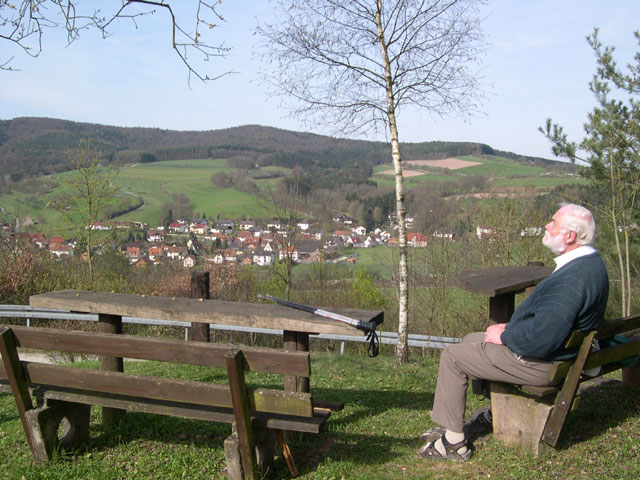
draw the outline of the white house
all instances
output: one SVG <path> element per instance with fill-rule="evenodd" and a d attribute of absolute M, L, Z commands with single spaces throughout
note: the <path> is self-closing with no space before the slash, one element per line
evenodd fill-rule
<path fill-rule="evenodd" d="M 274 256 L 273 252 L 260 251 L 253 253 L 253 264 L 263 266 L 273 265 Z"/>

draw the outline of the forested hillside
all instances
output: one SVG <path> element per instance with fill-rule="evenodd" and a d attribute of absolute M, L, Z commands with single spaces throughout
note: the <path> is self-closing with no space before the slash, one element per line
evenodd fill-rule
<path fill-rule="evenodd" d="M 389 146 L 383 142 L 344 139 L 253 125 L 211 131 L 176 131 L 153 128 L 125 128 L 47 118 L 17 118 L 12 120 L 0 120 L 0 170 L 15 180 L 29 176 L 35 176 L 63 171 L 70 168 L 67 151 L 77 145 L 80 140 L 89 138 L 108 162 L 122 164 L 198 158 L 228 158 L 241 168 L 275 165 L 291 168 L 298 165 L 308 170 L 341 168 L 351 165 L 373 166 L 388 162 L 390 157 Z M 427 142 L 403 145 L 404 159 L 433 159 L 464 155 L 495 154 L 491 147 L 483 144 L 462 142 Z M 520 156 L 501 152 L 505 156 L 511 155 L 521 161 L 548 165 L 559 164 L 547 160 Z"/>

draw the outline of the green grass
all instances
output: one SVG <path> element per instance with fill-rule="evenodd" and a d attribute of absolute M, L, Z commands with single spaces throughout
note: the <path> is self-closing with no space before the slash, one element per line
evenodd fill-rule
<path fill-rule="evenodd" d="M 345 402 L 345 409 L 331 415 L 326 432 L 319 435 L 294 435 L 289 443 L 302 479 L 507 479 L 582 479 L 586 478 L 633 479 L 640 477 L 640 445 L 637 440 L 640 429 L 640 395 L 615 380 L 583 395 L 579 410 L 570 414 L 557 450 L 545 456 L 532 457 L 491 438 L 478 447 L 473 459 L 465 465 L 422 460 L 415 453 L 420 446 L 419 435 L 433 426 L 429 414 L 432 405 L 438 365 L 438 357 L 416 357 L 412 363 L 399 367 L 395 366 L 391 347 L 384 346 L 382 355 L 374 359 L 354 354 L 339 355 L 316 352 L 312 354 L 312 392 L 315 398 Z M 13 398 L 10 394 L 0 394 L 0 471 L 5 479 L 169 479 L 178 478 L 201 479 L 224 478 L 223 440 L 231 432 L 228 425 L 135 413 L 128 413 L 124 424 L 106 430 L 100 424 L 99 409 L 95 408 L 88 450 L 64 455 L 46 464 L 34 465 Z M 223 377 L 205 368 L 197 368 L 188 373 L 170 366 L 161 367 L 143 362 L 126 362 L 126 371 L 148 374 L 161 374 L 213 380 Z M 285 463 L 277 447 L 275 467 L 267 479 L 291 478 Z M 471 393 L 468 398 L 468 411 L 487 404 Z"/>
<path fill-rule="evenodd" d="M 233 172 L 224 159 L 202 159 L 139 164 L 123 167 L 113 182 L 121 188 L 118 197 L 141 196 L 145 204 L 140 208 L 116 219 L 141 221 L 153 226 L 157 225 L 162 213 L 162 205 L 170 201 L 173 194 L 183 194 L 189 197 L 197 214 L 204 213 L 210 218 L 240 218 L 244 216 L 258 218 L 273 216 L 273 211 L 255 196 L 241 192 L 231 188 L 216 188 L 210 180 L 212 174 L 217 171 Z M 58 194 L 58 189 L 54 188 L 49 194 L 38 196 L 18 192 L 0 197 L 0 201 L 6 212 L 21 218 L 28 216 L 37 222 L 35 230 L 51 234 L 68 234 L 69 230 L 62 216 L 49 205 Z M 277 181 L 277 178 L 258 181 L 263 183 Z M 66 172 L 56 177 L 63 177 L 71 173 Z"/>

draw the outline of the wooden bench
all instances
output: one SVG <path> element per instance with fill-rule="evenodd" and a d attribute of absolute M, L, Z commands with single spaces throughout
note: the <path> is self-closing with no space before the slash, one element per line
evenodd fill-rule
<path fill-rule="evenodd" d="M 616 320 L 608 323 L 596 330 L 588 332 L 577 330 L 571 334 L 565 344 L 567 348 L 578 348 L 577 356 L 573 360 L 555 362 L 549 380 L 555 384 L 549 387 L 521 386 L 494 382 L 490 383 L 490 389 L 494 436 L 509 444 L 516 445 L 524 450 L 537 454 L 549 447 L 556 447 L 569 411 L 577 406 L 579 384 L 622 368 L 628 383 L 640 388 L 640 364 L 626 369 L 619 361 L 632 356 L 640 354 L 640 315 Z M 628 342 L 602 349 L 598 351 L 592 351 L 593 340 L 607 339 L 615 335 L 622 335 L 628 338 Z M 600 372 L 594 376 L 588 376 L 584 372 L 600 366 Z"/>
<path fill-rule="evenodd" d="M 235 424 L 234 433 L 224 442 L 230 478 L 257 478 L 268 466 L 273 457 L 274 435 L 278 438 L 292 473 L 298 473 L 281 431 L 320 432 L 331 412 L 327 406 L 339 409 L 341 404 L 321 405 L 314 402 L 310 393 L 246 387 L 244 371 L 251 371 L 310 377 L 310 357 L 308 352 L 294 352 L 124 335 L 12 326 L 0 326 L 0 348 L 3 364 L 0 368 L 0 380 L 13 392 L 28 441 L 37 461 L 48 461 L 56 448 L 78 447 L 89 439 L 90 405 Z M 228 384 L 155 377 L 34 362 L 21 361 L 16 347 L 51 351 L 227 368 Z M 60 440 L 57 433 L 62 424 L 63 430 Z M 32 394 L 36 399 L 36 406 L 32 401 Z"/>

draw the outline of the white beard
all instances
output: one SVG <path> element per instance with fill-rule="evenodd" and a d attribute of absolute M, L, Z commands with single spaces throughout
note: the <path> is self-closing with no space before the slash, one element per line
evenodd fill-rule
<path fill-rule="evenodd" d="M 556 255 L 560 255 L 564 253 L 566 249 L 566 244 L 563 239 L 561 234 L 553 236 L 547 231 L 546 231 L 542 241 L 544 246 L 548 248 Z"/>

